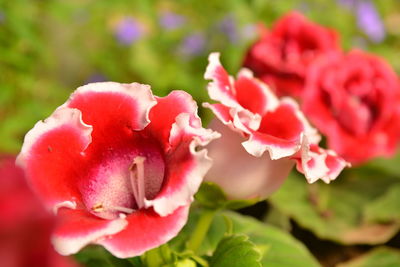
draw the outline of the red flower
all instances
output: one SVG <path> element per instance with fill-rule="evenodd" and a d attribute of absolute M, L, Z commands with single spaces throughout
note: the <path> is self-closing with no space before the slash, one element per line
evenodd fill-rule
<path fill-rule="evenodd" d="M 51 230 L 54 225 L 54 220 L 53 216 L 45 211 L 41 204 L 30 190 L 26 184 L 22 170 L 14 164 L 15 158 L 11 156 L 6 156 L 2 155 L 0 158 L 0 206 L 1 210 L 0 219 L 0 250 L 1 266 L 14 267 L 37 266 L 50 267 L 57 266 L 61 267 L 78 266 L 70 259 L 59 255 L 52 247 L 50 241 Z"/>
<path fill-rule="evenodd" d="M 269 85 L 279 95 L 300 96 L 304 86 L 304 81 L 307 70 L 310 64 L 319 56 L 328 52 L 339 50 L 337 33 L 332 30 L 313 23 L 307 20 L 301 13 L 291 12 L 280 19 L 274 26 L 271 31 L 261 26 L 261 34 L 260 38 L 249 50 L 244 62 L 244 66 L 252 70 L 256 76 Z"/>
<path fill-rule="evenodd" d="M 197 146 L 206 144 L 218 135 L 201 127 L 201 120 L 197 115 L 197 105 L 189 95 L 182 91 L 175 91 L 163 98 L 154 98 L 148 85 L 133 84 L 121 84 L 108 82 L 91 84 L 78 88 L 66 103 L 60 107 L 44 122 L 38 122 L 26 136 L 18 162 L 25 170 L 27 177 L 33 188 L 47 205 L 57 213 L 57 225 L 53 233 L 53 243 L 57 251 L 64 255 L 75 253 L 89 243 L 101 244 L 117 257 L 132 257 L 166 242 L 176 235 L 186 222 L 190 203 L 211 163 L 204 150 L 197 151 Z"/>
<path fill-rule="evenodd" d="M 327 183 L 336 178 L 341 171 L 346 165 L 345 161 L 335 155 L 334 151 L 326 151 L 318 147 L 320 137 L 315 129 L 310 126 L 295 101 L 289 98 L 278 99 L 264 83 L 252 77 L 252 73 L 247 70 L 240 71 L 236 80 L 229 76 L 220 63 L 218 53 L 212 53 L 209 58 L 209 63 L 205 75 L 206 79 L 212 80 L 207 87 L 211 99 L 221 102 L 216 104 L 205 103 L 204 106 L 210 108 L 217 117 L 225 126 L 213 123 L 213 127 L 222 133 L 222 138 L 210 145 L 209 150 L 211 156 L 215 159 L 215 163 L 205 179 L 215 182 L 223 187 L 228 196 L 232 198 L 265 197 L 279 187 L 293 165 L 289 162 L 295 159 L 299 171 L 303 172 L 310 183 L 320 179 Z M 240 139 L 246 151 L 253 156 L 265 158 L 264 164 L 256 163 L 256 159 L 243 153 L 237 153 L 242 150 L 237 145 Z M 234 137 L 227 127 L 241 135 L 241 137 Z M 269 156 L 262 156 L 267 149 Z M 246 171 L 251 167 L 251 171 Z"/>
<path fill-rule="evenodd" d="M 392 69 L 381 58 L 359 51 L 352 51 L 346 55 L 338 54 L 332 54 L 317 61 L 311 67 L 306 82 L 306 86 L 303 99 L 303 110 L 319 130 L 327 136 L 329 146 L 348 161 L 356 164 L 361 163 L 373 157 L 393 154 L 399 141 L 400 121 L 400 103 L 399 98 L 400 94 L 398 78 Z"/>

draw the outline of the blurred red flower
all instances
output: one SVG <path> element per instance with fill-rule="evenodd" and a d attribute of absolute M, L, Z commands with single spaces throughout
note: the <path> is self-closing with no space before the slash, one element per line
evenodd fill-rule
<path fill-rule="evenodd" d="M 400 124 L 400 103 L 399 99 L 400 91 L 398 78 L 390 66 L 385 61 L 378 57 L 358 50 L 354 50 L 345 55 L 338 53 L 328 55 L 315 62 L 310 68 L 307 76 L 305 89 L 303 97 L 303 110 L 314 125 L 327 137 L 328 145 L 348 161 L 354 164 L 358 164 L 377 156 L 388 156 L 394 153 L 399 140 Z"/>
<path fill-rule="evenodd" d="M 37 267 L 67 267 L 78 266 L 72 259 L 59 255 L 53 248 L 50 241 L 50 237 L 54 223 L 54 219 L 52 215 L 48 213 L 34 195 L 29 189 L 25 181 L 22 169 L 14 165 L 15 157 L 2 155 L 0 158 L 0 211 L 0 252 L 1 266 L 6 267 L 24 267 L 28 266 Z"/>
<path fill-rule="evenodd" d="M 260 38 L 248 51 L 244 61 L 244 66 L 252 70 L 255 76 L 267 83 L 279 96 L 287 95 L 296 97 L 300 96 L 304 86 L 304 79 L 309 66 L 317 57 L 328 52 L 339 50 L 338 37 L 337 33 L 333 30 L 314 23 L 308 20 L 302 14 L 295 12 L 290 12 L 277 21 L 271 30 L 269 30 L 260 24 Z"/>

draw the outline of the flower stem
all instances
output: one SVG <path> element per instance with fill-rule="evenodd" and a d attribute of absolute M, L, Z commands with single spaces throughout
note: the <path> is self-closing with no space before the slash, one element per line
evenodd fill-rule
<path fill-rule="evenodd" d="M 191 250 L 196 253 L 204 239 L 206 235 L 213 220 L 215 214 L 217 210 L 211 209 L 205 209 L 200 215 L 200 217 L 198 221 L 198 223 L 190 239 L 188 240 L 187 245 L 187 249 Z"/>

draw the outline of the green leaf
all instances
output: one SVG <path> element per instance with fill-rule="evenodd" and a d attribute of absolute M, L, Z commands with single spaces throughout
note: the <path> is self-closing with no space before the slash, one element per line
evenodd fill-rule
<path fill-rule="evenodd" d="M 143 266 L 138 264 L 133 265 L 130 259 L 120 259 L 115 257 L 102 247 L 100 246 L 89 246 L 82 250 L 78 253 L 74 255 L 78 262 L 83 264 L 88 267 L 107 267 L 111 266 L 116 267 L 131 267 L 133 266 L 138 267 Z"/>
<path fill-rule="evenodd" d="M 188 259 L 185 259 L 181 260 L 173 264 L 174 267 L 195 267 L 197 266 L 195 261 Z"/>
<path fill-rule="evenodd" d="M 395 221 L 400 221 L 400 183 L 388 189 L 386 193 L 382 196 L 366 205 L 365 212 L 366 220 L 370 221 L 375 222 L 389 223 Z"/>
<path fill-rule="evenodd" d="M 273 226 L 267 225 L 250 217 L 241 215 L 232 211 L 225 211 L 216 214 L 207 234 L 198 251 L 198 255 L 209 255 L 213 253 L 217 247 L 219 242 L 225 237 L 225 234 L 231 226 L 226 224 L 227 219 L 232 222 L 233 230 L 233 234 L 244 234 L 248 236 L 250 241 L 255 244 L 258 250 L 262 255 L 261 262 L 263 266 L 280 267 L 296 267 L 309 266 L 307 267 L 320 266 L 303 244 L 298 241 L 289 234 Z M 188 222 L 179 235 L 171 241 L 171 246 L 177 250 L 183 250 L 186 242 L 192 234 L 196 226 L 202 210 L 198 208 L 192 208 Z"/>
<path fill-rule="evenodd" d="M 345 263 L 339 264 L 338 267 L 378 267 L 376 266 L 383 267 L 395 267 L 399 266 L 400 260 L 400 250 L 386 247 L 380 247 L 375 249 L 374 249 L 367 253 L 357 258 Z"/>
<path fill-rule="evenodd" d="M 145 253 L 140 257 L 144 263 L 145 266 L 150 267 L 167 266 L 173 264 L 176 260 L 176 258 L 169 246 L 168 244 L 164 244 L 160 246 L 150 250 Z"/>
<path fill-rule="evenodd" d="M 369 162 L 368 161 L 368 166 L 374 168 L 380 169 L 383 172 L 394 175 L 398 177 L 400 177 L 400 168 L 398 167 L 400 162 L 400 153 L 398 153 L 392 157 L 384 158 L 377 158 Z"/>
<path fill-rule="evenodd" d="M 198 192 L 195 196 L 196 200 L 204 207 L 212 209 L 238 209 L 253 205 L 261 200 L 257 199 L 235 200 L 228 200 L 225 194 L 219 186 L 211 182 L 203 182 Z"/>
<path fill-rule="evenodd" d="M 269 200 L 275 208 L 294 219 L 301 226 L 312 231 L 321 238 L 327 239 L 346 244 L 375 244 L 387 242 L 400 228 L 400 218 L 398 217 L 391 221 L 382 222 L 375 219 L 388 214 L 384 211 L 380 211 L 376 206 L 381 207 L 396 197 L 391 193 L 388 201 L 385 196 L 389 188 L 400 184 L 397 178 L 382 174 L 379 170 L 364 167 L 344 172 L 339 178 L 329 185 L 318 182 L 309 186 L 301 175 L 291 175 L 277 193 L 271 196 Z M 383 213 L 375 216 L 374 212 Z M 391 210 L 396 209 L 391 205 Z M 376 204 L 371 206 L 377 200 Z"/>
<path fill-rule="evenodd" d="M 222 191 L 220 187 L 213 183 L 209 182 L 203 182 L 201 185 L 199 190 L 195 196 L 196 200 L 203 206 L 209 208 L 217 209 L 222 207 L 225 205 L 224 204 L 227 200 L 225 193 Z"/>
<path fill-rule="evenodd" d="M 250 238 L 243 234 L 237 234 L 235 235 L 227 236 L 220 241 L 210 261 L 211 266 L 224 266 L 237 267 L 241 266 L 256 267 L 260 267 L 261 265 L 260 261 L 261 255 L 254 244 L 248 240 Z"/>

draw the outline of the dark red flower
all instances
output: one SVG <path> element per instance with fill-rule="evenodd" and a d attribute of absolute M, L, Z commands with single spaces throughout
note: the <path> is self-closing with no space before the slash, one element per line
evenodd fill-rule
<path fill-rule="evenodd" d="M 247 54 L 244 61 L 244 66 L 252 70 L 255 76 L 259 78 L 269 85 L 279 96 L 286 95 L 298 97 L 300 96 L 304 86 L 304 81 L 307 70 L 310 64 L 318 57 L 329 52 L 339 50 L 338 38 L 336 32 L 307 20 L 302 14 L 295 12 L 291 12 L 283 17 L 269 30 L 260 25 L 260 38 L 256 43 L 252 45 Z"/>
<path fill-rule="evenodd" d="M 24 178 L 23 170 L 15 165 L 15 157 L 2 155 L 0 158 L 0 211 L 0 250 L 1 266 L 10 267 L 23 267 L 27 266 L 48 267 L 72 267 L 77 265 L 72 259 L 59 255 L 53 248 L 50 241 L 51 232 L 54 225 L 54 217 L 45 210 L 39 201 L 29 189 Z"/>
<path fill-rule="evenodd" d="M 327 138 L 329 147 L 333 149 L 340 155 L 352 163 L 357 164 L 377 156 L 388 156 L 394 153 L 399 140 L 400 122 L 400 103 L 399 99 L 400 91 L 398 78 L 390 66 L 380 58 L 360 51 L 354 50 L 345 55 L 338 53 L 329 55 L 316 61 L 310 68 L 303 97 L 303 110 L 313 123 Z"/>
<path fill-rule="evenodd" d="M 24 168 L 28 179 L 34 189 L 49 208 L 53 209 L 57 216 L 57 224 L 53 234 L 53 243 L 57 251 L 64 255 L 75 253 L 88 244 L 93 243 L 102 245 L 118 258 L 132 257 L 165 243 L 177 234 L 186 222 L 189 206 L 205 174 L 212 164 L 205 151 L 196 148 L 205 145 L 218 135 L 211 131 L 202 128 L 200 119 L 197 115 L 197 106 L 190 95 L 182 91 L 174 91 L 164 98 L 153 97 L 149 86 L 136 83 L 124 84 L 107 82 L 90 84 L 78 88 L 66 103 L 58 108 L 52 115 L 43 122 L 38 122 L 26 136 L 18 161 Z"/>

